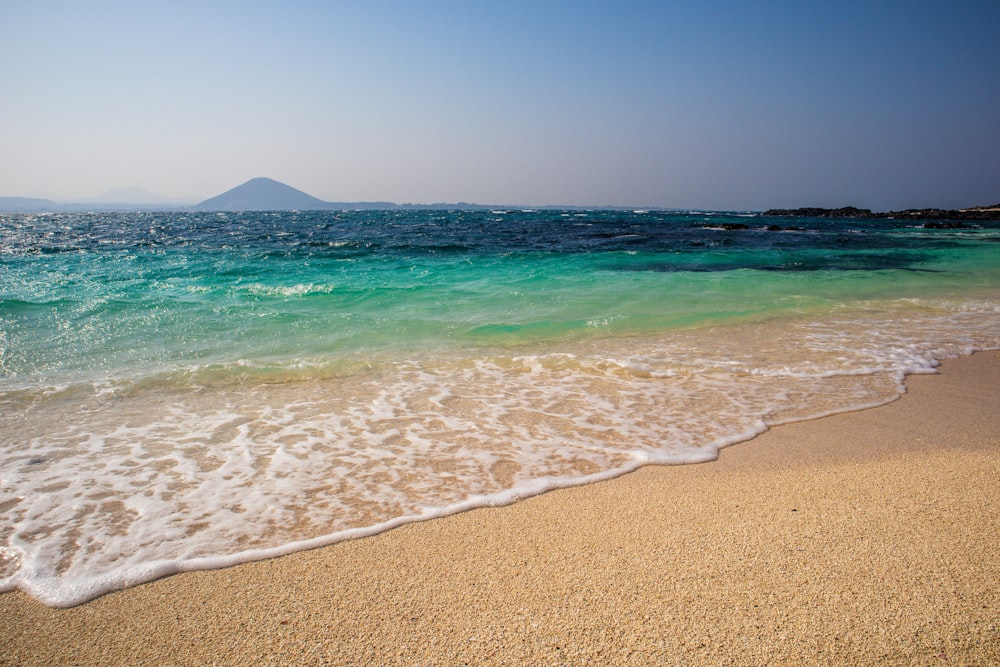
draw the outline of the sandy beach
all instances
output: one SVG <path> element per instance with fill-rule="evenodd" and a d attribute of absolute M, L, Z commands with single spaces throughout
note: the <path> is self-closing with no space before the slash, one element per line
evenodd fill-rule
<path fill-rule="evenodd" d="M 907 395 L 888 406 L 775 428 L 752 441 L 726 449 L 718 461 L 699 465 L 647 468 L 608 482 L 549 493 L 502 508 L 476 510 L 313 551 L 222 570 L 181 574 L 107 596 L 68 610 L 47 609 L 19 591 L 0 595 L 0 665 L 558 665 L 738 665 L 819 664 L 1000 665 L 1000 352 L 946 361 L 939 375 L 909 377 Z"/>

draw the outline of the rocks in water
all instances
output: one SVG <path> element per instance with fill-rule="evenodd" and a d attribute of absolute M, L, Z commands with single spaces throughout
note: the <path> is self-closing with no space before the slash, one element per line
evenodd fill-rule
<path fill-rule="evenodd" d="M 972 228 L 972 226 L 963 222 L 957 221 L 931 221 L 923 223 L 922 227 L 926 229 L 967 229 Z"/>
<path fill-rule="evenodd" d="M 834 209 L 811 207 L 792 209 L 770 209 L 763 214 L 769 216 L 823 217 L 828 218 L 871 218 L 880 216 L 867 209 L 862 209 L 851 206 L 849 206 Z"/>
<path fill-rule="evenodd" d="M 961 226 L 961 221 L 969 221 L 1000 220 L 1000 205 L 955 210 L 933 208 L 925 209 L 908 209 L 899 211 L 879 212 L 848 206 L 834 209 L 810 207 L 791 209 L 771 209 L 763 213 L 766 216 L 786 216 L 826 218 L 852 218 L 867 219 L 872 218 L 923 221 L 942 221 L 922 226 L 931 229 L 958 229 L 969 226 Z"/>

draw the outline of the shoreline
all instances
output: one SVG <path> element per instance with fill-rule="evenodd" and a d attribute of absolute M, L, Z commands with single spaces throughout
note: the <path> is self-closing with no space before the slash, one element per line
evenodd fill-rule
<path fill-rule="evenodd" d="M 557 490 L 504 507 L 478 509 L 292 555 L 223 569 L 180 574 L 105 596 L 71 609 L 48 609 L 19 591 L 0 595 L 0 664 L 461 664 L 766 664 L 783 663 L 982 664 L 1000 662 L 1000 351 L 944 361 L 939 375 L 909 375 L 906 395 L 884 406 L 778 426 L 751 440 L 723 449 L 717 462 L 676 466 L 649 466 L 609 481 Z"/>

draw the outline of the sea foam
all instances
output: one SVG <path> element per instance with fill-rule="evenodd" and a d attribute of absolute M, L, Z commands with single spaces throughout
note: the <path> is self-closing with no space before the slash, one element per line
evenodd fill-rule
<path fill-rule="evenodd" d="M 957 312 L 895 316 L 773 322 L 570 345 L 526 354 L 486 352 L 391 360 L 341 374 L 270 376 L 263 383 L 237 379 L 208 386 L 190 383 L 191 373 L 136 390 L 75 392 L 72 401 L 39 392 L 23 411 L 3 414 L 0 501 L 6 517 L 0 560 L 0 588 L 21 588 L 50 606 L 70 606 L 107 592 L 181 571 L 218 567 L 372 534 L 403 524 L 479 507 L 501 505 L 548 490 L 606 479 L 648 464 L 677 464 L 713 460 L 721 448 L 750 438 L 772 425 L 885 403 L 901 394 L 904 374 L 932 372 L 942 358 L 1000 346 L 1000 321 L 958 308 Z"/>

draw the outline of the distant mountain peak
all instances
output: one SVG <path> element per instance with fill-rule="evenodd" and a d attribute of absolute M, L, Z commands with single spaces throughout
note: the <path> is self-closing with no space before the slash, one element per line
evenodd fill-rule
<path fill-rule="evenodd" d="M 267 177 L 256 177 L 217 196 L 207 199 L 192 207 L 196 211 L 249 211 L 272 210 L 326 210 L 336 207 L 332 203 L 326 202 L 285 184 Z"/>

